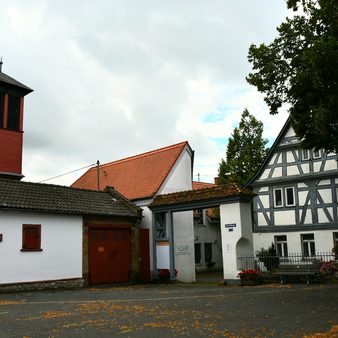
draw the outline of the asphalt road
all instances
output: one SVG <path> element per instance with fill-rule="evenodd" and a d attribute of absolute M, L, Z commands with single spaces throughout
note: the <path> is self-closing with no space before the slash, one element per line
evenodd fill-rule
<path fill-rule="evenodd" d="M 312 284 L 254 286 L 256 287 L 233 287 L 209 285 L 186 285 L 182 284 L 168 285 L 155 285 L 118 287 L 114 286 L 81 289 L 8 294 L 0 294 L 0 337 L 113 337 L 117 336 L 128 337 L 179 337 L 183 336 L 198 337 L 310 337 L 321 332 L 325 335 L 315 337 L 338 337 L 338 284 L 324 285 Z"/>

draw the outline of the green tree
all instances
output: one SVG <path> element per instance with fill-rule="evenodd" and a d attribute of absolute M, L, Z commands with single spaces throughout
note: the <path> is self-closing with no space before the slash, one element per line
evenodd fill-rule
<path fill-rule="evenodd" d="M 234 182 L 243 185 L 256 173 L 266 154 L 266 149 L 265 147 L 268 141 L 262 138 L 263 128 L 263 123 L 250 114 L 246 108 L 242 114 L 238 129 L 236 127 L 228 141 L 226 156 L 226 160 L 222 159 L 220 164 L 218 173 L 219 177 L 219 184 L 225 184 Z"/>
<path fill-rule="evenodd" d="M 338 148 L 338 15 L 338 0 L 286 0 L 287 7 L 293 11 L 295 15 L 291 18 L 287 18 L 277 29 L 279 36 L 275 38 L 271 44 L 251 45 L 249 49 L 248 60 L 252 63 L 253 71 L 247 77 L 247 81 L 265 95 L 265 100 L 270 109 L 270 114 L 276 114 L 283 104 L 287 104 L 291 118 L 291 123 L 298 137 L 303 140 L 303 147 L 308 148 L 313 148 L 336 152 Z"/>

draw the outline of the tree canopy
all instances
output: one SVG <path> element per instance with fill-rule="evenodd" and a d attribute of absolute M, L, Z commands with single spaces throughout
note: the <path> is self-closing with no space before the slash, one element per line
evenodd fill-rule
<path fill-rule="evenodd" d="M 253 71 L 247 77 L 247 81 L 265 95 L 264 99 L 270 109 L 270 114 L 276 114 L 283 104 L 288 104 L 291 119 L 291 123 L 297 135 L 303 142 L 304 148 L 314 148 L 337 152 L 338 146 L 338 0 L 286 0 L 289 9 L 293 10 L 295 15 L 291 18 L 287 18 L 277 29 L 279 36 L 270 44 L 250 45 L 248 59 L 252 63 Z"/>
<path fill-rule="evenodd" d="M 262 138 L 263 128 L 263 123 L 250 114 L 246 108 L 242 114 L 238 128 L 235 128 L 228 142 L 225 161 L 223 158 L 219 166 L 219 184 L 225 184 L 234 182 L 243 185 L 255 174 L 262 162 L 266 154 L 266 149 L 265 147 L 268 141 Z"/>

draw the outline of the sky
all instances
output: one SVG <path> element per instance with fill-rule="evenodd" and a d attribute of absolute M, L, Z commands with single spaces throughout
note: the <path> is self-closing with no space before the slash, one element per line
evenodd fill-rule
<path fill-rule="evenodd" d="M 194 179 L 213 183 L 221 160 L 225 156 L 227 143 L 245 108 L 264 124 L 264 137 L 273 142 L 287 118 L 286 111 L 271 117 L 261 94 L 244 79 L 252 69 L 247 59 L 248 49 L 251 44 L 270 43 L 277 34 L 276 28 L 289 14 L 284 0 L 222 0 L 155 0 L 10 0 L 0 0 L 0 53 L 3 59 L 3 72 L 35 90 L 25 97 L 23 166 L 24 181 L 39 182 L 97 162 L 106 163 L 187 140 L 195 152 L 194 165 Z M 47 182 L 54 184 L 71 185 L 86 169 Z"/>

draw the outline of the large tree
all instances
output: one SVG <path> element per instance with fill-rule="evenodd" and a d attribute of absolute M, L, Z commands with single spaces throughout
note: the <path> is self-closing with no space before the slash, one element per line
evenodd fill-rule
<path fill-rule="evenodd" d="M 263 123 L 250 114 L 246 108 L 242 114 L 238 128 L 236 127 L 228 141 L 225 161 L 223 158 L 219 166 L 219 184 L 225 184 L 234 182 L 243 185 L 256 173 L 266 154 L 266 149 L 265 147 L 268 141 L 262 138 L 263 128 Z"/>
<path fill-rule="evenodd" d="M 265 100 L 269 107 L 271 114 L 276 114 L 283 103 L 287 104 L 291 118 L 292 125 L 296 133 L 303 141 L 303 147 L 321 149 L 337 152 L 338 146 L 338 0 L 286 0 L 289 9 L 293 10 L 295 15 L 288 19 L 277 28 L 279 36 L 275 38 L 271 44 L 251 45 L 247 59 L 252 63 L 253 71 L 247 77 L 247 81 L 256 87 L 261 92 L 265 94 Z"/>

